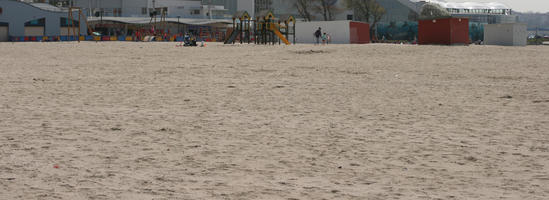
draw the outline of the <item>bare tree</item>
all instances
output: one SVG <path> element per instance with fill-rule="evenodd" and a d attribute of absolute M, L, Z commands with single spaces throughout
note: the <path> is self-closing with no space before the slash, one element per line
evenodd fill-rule
<path fill-rule="evenodd" d="M 305 19 L 305 21 L 311 21 L 313 17 L 311 13 L 312 13 L 312 10 L 314 3 L 315 0 L 296 0 L 294 4 L 294 5 L 296 8 L 301 17 Z"/>
<path fill-rule="evenodd" d="M 371 26 L 373 27 L 375 27 L 370 29 L 370 36 L 375 39 L 375 35 L 377 26 L 376 26 L 377 24 L 382 18 L 386 13 L 386 10 L 374 0 L 371 0 L 371 6 L 370 4 L 371 9 L 370 13 L 372 17 L 372 22 Z"/>
<path fill-rule="evenodd" d="M 375 32 L 375 27 L 386 13 L 386 10 L 382 6 L 378 4 L 376 0 L 345 0 L 346 5 L 348 9 L 353 9 L 355 17 L 355 20 L 362 21 L 366 22 L 370 24 L 372 28 L 370 29 L 371 37 L 373 37 Z"/>
<path fill-rule="evenodd" d="M 325 21 L 329 21 L 334 20 L 334 15 L 341 11 L 337 6 L 336 3 L 339 1 L 337 0 L 314 0 L 315 2 L 315 9 L 317 13 L 321 14 L 324 20 Z"/>
<path fill-rule="evenodd" d="M 371 12 L 370 4 L 369 0 L 346 0 L 345 3 L 346 3 L 346 7 L 353 10 L 354 14 L 354 20 L 366 22 L 370 23 L 370 10 Z"/>

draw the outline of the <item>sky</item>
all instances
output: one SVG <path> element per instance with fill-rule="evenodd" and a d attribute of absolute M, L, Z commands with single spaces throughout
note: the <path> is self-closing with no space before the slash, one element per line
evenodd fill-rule
<path fill-rule="evenodd" d="M 549 0 L 446 0 L 444 1 L 451 2 L 497 2 L 502 3 L 512 8 L 513 10 L 521 12 L 533 11 L 536 12 L 549 12 Z"/>

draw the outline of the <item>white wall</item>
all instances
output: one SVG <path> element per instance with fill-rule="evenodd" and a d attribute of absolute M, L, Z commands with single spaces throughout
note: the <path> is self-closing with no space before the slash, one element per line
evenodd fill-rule
<path fill-rule="evenodd" d="M 515 46 L 526 46 L 527 44 L 527 39 L 528 35 L 527 28 L 527 24 L 515 24 L 514 29 L 514 40 L 513 44 L 515 44 Z"/>
<path fill-rule="evenodd" d="M 484 44 L 489 45 L 517 46 L 523 46 L 527 45 L 527 35 L 528 37 L 527 28 L 527 24 L 510 23 L 508 24 L 488 24 L 484 25 Z"/>
<path fill-rule="evenodd" d="M 8 30 L 8 26 L 0 26 L 0 42 L 7 41 L 9 40 Z"/>
<path fill-rule="evenodd" d="M 74 30 L 70 27 L 61 27 L 60 30 L 60 36 L 73 36 L 73 34 L 77 34 L 78 36 L 78 29 L 76 26 Z"/>
<path fill-rule="evenodd" d="M 311 22 L 296 22 L 296 43 L 316 43 L 316 38 L 314 37 L 314 33 L 320 26 L 323 33 L 325 32 L 331 35 L 332 43 L 341 44 L 350 44 L 350 21 L 315 21 Z"/>
<path fill-rule="evenodd" d="M 127 0 L 124 0 L 122 3 L 122 16 L 135 17 L 139 17 L 143 16 L 147 17 L 149 16 L 148 11 L 144 14 L 142 14 L 142 8 L 147 8 L 147 0 L 135 0 L 131 1 Z"/>
<path fill-rule="evenodd" d="M 44 27 L 35 26 L 31 26 L 29 27 L 25 27 L 25 31 L 24 36 L 44 36 Z"/>
<path fill-rule="evenodd" d="M 191 11 L 194 10 L 199 9 L 197 10 L 202 10 L 202 6 L 200 1 L 191 1 L 171 0 L 156 0 L 155 5 L 156 8 L 161 7 L 168 7 L 168 15 L 173 17 L 178 16 L 187 16 L 191 15 Z M 201 16 L 205 15 L 205 11 L 201 11 L 200 15 L 196 16 Z M 151 9 L 152 7 L 152 2 L 151 0 L 150 7 Z"/>

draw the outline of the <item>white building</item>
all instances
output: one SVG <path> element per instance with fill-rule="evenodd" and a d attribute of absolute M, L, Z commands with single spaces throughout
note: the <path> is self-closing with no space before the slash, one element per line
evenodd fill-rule
<path fill-rule="evenodd" d="M 225 18 L 230 18 L 237 11 L 247 11 L 253 7 L 253 0 L 226 0 L 222 1 L 214 0 L 208 1 L 210 0 L 73 0 L 73 6 L 80 7 L 87 10 L 87 14 L 90 16 L 95 16 L 100 15 L 110 17 L 149 17 L 151 12 L 156 11 L 157 15 L 162 15 L 162 11 L 166 12 L 167 17 L 176 18 L 210 18 L 214 19 Z"/>
<path fill-rule="evenodd" d="M 86 18 L 85 16 L 80 16 L 80 20 L 84 23 L 79 23 L 78 21 L 79 11 L 73 11 L 73 20 L 68 20 L 69 14 L 68 10 L 55 7 L 48 4 L 40 3 L 29 3 L 11 0 L 0 0 L 0 41 L 5 41 L 9 39 L 9 37 L 20 37 L 27 36 L 31 37 L 52 36 L 62 36 L 69 35 L 67 30 L 72 30 L 72 35 L 87 35 L 88 30 L 85 22 Z M 77 30 L 71 28 L 73 25 L 78 28 L 79 26 L 80 33 L 76 32 L 73 32 Z"/>
<path fill-rule="evenodd" d="M 526 24 L 514 23 L 508 23 L 506 24 L 488 24 L 484 25 L 484 43 L 487 45 L 492 45 L 513 46 L 527 46 L 527 36 L 528 38 L 527 26 Z"/>

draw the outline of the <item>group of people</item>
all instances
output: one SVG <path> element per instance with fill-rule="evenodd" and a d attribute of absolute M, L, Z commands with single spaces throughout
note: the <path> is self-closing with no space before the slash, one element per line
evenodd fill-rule
<path fill-rule="evenodd" d="M 325 45 L 331 43 L 331 36 L 325 32 L 323 33 L 321 29 L 321 27 L 320 27 L 315 31 L 314 35 L 316 39 L 316 44 L 320 44 L 321 41 L 323 45 Z"/>

